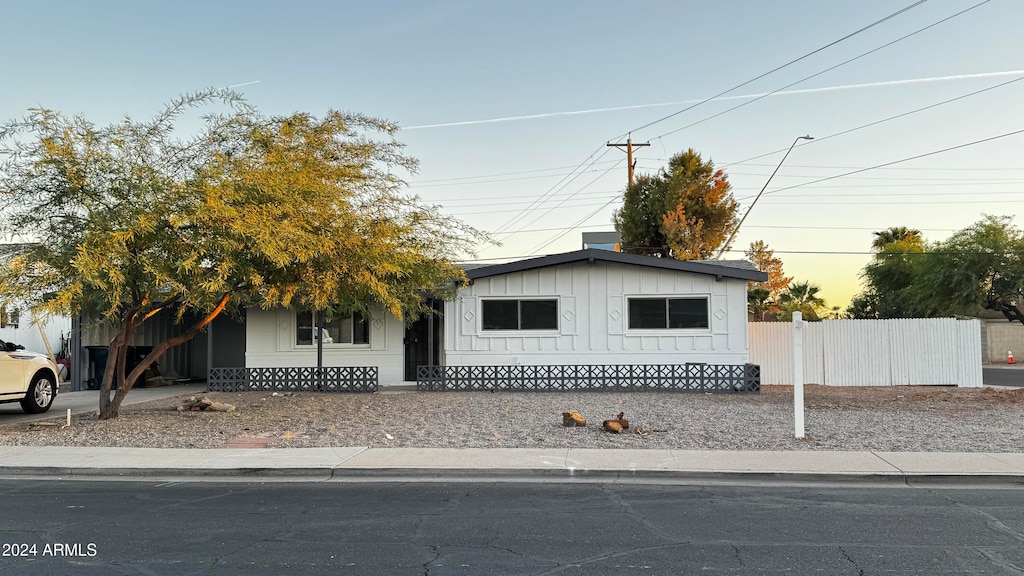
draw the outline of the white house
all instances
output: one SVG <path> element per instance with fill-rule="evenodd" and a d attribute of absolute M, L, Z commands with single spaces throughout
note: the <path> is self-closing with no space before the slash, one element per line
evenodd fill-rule
<path fill-rule="evenodd" d="M 742 365 L 748 361 L 746 282 L 766 280 L 767 276 L 746 262 L 683 261 L 589 249 L 502 264 L 467 268 L 469 283 L 452 302 L 435 302 L 439 316 L 421 318 L 409 327 L 383 312 L 368 319 L 357 315 L 328 319 L 315 331 L 314 315 L 288 310 L 248 310 L 245 322 L 245 368 L 357 367 L 375 367 L 380 386 L 414 383 L 419 366 L 504 366 L 683 365 L 687 363 Z"/>

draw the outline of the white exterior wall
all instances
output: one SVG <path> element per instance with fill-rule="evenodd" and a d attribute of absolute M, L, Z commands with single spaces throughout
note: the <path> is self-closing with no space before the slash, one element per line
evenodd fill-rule
<path fill-rule="evenodd" d="M 317 363 L 317 345 L 298 346 L 295 343 L 296 316 L 294 311 L 281 308 L 269 311 L 252 308 L 247 310 L 246 323 L 246 367 L 315 367 Z M 379 383 L 383 386 L 401 384 L 404 378 L 404 324 L 386 312 L 380 311 L 375 313 L 370 321 L 370 345 L 323 344 L 323 366 L 378 366 Z"/>
<path fill-rule="evenodd" d="M 23 312 L 18 327 L 8 326 L 0 328 L 0 340 L 11 342 L 22 345 L 28 350 L 45 354 L 47 350 L 37 324 L 33 324 L 31 316 L 28 312 Z M 46 335 L 46 339 L 55 355 L 61 350 L 61 336 L 70 340 L 71 330 L 71 318 L 64 316 L 57 316 L 49 319 L 43 326 L 43 331 Z"/>
<path fill-rule="evenodd" d="M 951 385 L 978 387 L 982 385 L 982 369 L 979 320 L 933 319 L 842 320 L 805 323 L 804 336 L 804 378 L 806 383 L 842 386 Z M 792 384 L 793 370 L 792 324 L 777 322 L 750 323 L 751 362 L 761 365 L 762 384 Z"/>
<path fill-rule="evenodd" d="M 444 364 L 451 366 L 467 365 L 608 364 L 680 364 L 688 362 L 723 364 L 741 364 L 748 361 L 746 305 L 746 281 L 735 279 L 716 280 L 715 276 L 605 262 L 567 264 L 479 279 L 461 291 L 457 301 L 446 303 L 444 324 Z M 709 330 L 628 330 L 627 298 L 631 296 L 709 296 Z M 480 329 L 482 299 L 489 297 L 546 297 L 558 299 L 560 328 L 556 331 L 521 331 L 485 332 Z"/>

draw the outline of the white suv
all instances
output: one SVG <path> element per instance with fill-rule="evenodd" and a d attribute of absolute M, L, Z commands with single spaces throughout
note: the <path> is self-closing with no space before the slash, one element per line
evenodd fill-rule
<path fill-rule="evenodd" d="M 45 355 L 24 350 L 23 346 L 0 340 L 0 403 L 20 402 L 24 411 L 30 413 L 43 413 L 49 409 L 57 393 L 58 369 Z"/>

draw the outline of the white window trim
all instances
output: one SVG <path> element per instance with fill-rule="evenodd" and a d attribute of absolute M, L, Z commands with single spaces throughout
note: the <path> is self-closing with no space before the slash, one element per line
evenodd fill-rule
<path fill-rule="evenodd" d="M 692 293 L 690 294 L 630 294 L 624 295 L 624 320 L 623 325 L 626 336 L 663 336 L 712 334 L 714 318 L 711 313 L 711 305 L 712 295 L 708 293 Z M 652 328 L 634 329 L 629 327 L 629 300 L 634 299 L 695 299 L 704 297 L 707 307 L 708 328 L 666 328 L 662 329 Z"/>
<path fill-rule="evenodd" d="M 562 309 L 561 296 L 530 295 L 532 296 L 478 296 L 478 312 L 476 337 L 557 337 L 562 335 L 562 320 L 560 316 Z M 556 300 L 556 318 L 559 327 L 555 329 L 509 330 L 492 330 L 483 328 L 483 310 L 484 302 L 496 300 L 529 301 L 539 301 Z"/>

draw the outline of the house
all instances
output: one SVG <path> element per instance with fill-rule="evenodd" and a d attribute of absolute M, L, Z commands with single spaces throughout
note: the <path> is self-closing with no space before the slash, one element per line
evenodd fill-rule
<path fill-rule="evenodd" d="M 470 282 L 452 302 L 433 301 L 437 316 L 426 315 L 408 326 L 384 312 L 365 318 L 357 314 L 315 322 L 315 314 L 284 309 L 247 311 L 245 323 L 245 369 L 258 371 L 265 387 L 277 381 L 302 382 L 310 379 L 310 368 L 329 367 L 336 378 L 364 385 L 370 377 L 383 386 L 451 378 L 443 370 L 459 370 L 465 385 L 476 388 L 473 379 L 523 378 L 524 373 L 535 380 L 562 378 L 569 366 L 586 381 L 649 378 L 652 368 L 661 378 L 666 374 L 661 366 L 685 366 L 738 367 L 741 374 L 748 359 L 746 282 L 766 280 L 766 275 L 745 262 L 681 261 L 594 249 L 582 250 L 488 266 L 466 267 Z M 223 371 L 211 375 L 211 388 L 254 375 Z M 711 373 L 702 368 L 693 373 L 703 378 Z"/>

